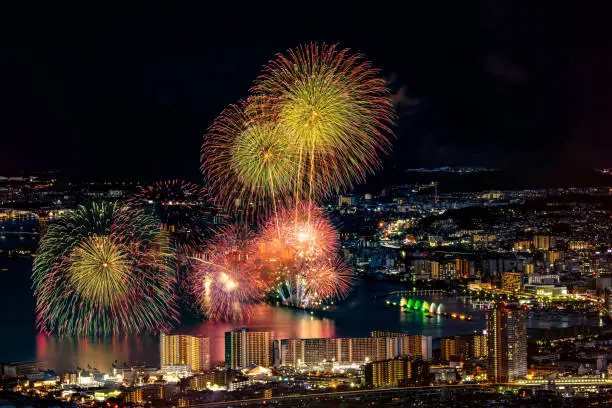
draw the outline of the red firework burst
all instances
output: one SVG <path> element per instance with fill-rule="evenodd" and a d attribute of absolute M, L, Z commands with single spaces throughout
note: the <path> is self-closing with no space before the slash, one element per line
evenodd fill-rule
<path fill-rule="evenodd" d="M 220 229 L 201 256 L 193 259 L 194 272 L 192 278 L 192 289 L 199 305 L 206 317 L 212 320 L 223 320 L 227 321 L 248 319 L 251 314 L 253 304 L 262 301 L 264 293 L 261 288 L 262 283 L 258 276 L 257 270 L 253 261 L 253 234 L 243 227 L 231 225 Z"/>

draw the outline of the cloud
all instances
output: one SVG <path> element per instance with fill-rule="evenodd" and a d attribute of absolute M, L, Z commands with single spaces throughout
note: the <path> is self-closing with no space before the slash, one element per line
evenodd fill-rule
<path fill-rule="evenodd" d="M 397 74 L 392 72 L 385 80 L 385 84 L 391 91 L 391 99 L 395 105 L 396 109 L 400 114 L 408 112 L 410 113 L 412 108 L 417 107 L 420 103 L 420 99 L 411 97 L 408 94 L 408 87 L 404 85 L 399 82 Z"/>
<path fill-rule="evenodd" d="M 408 94 L 408 88 L 403 84 L 396 92 L 391 95 L 391 99 L 395 105 L 401 108 L 415 107 L 420 104 L 420 100 L 415 98 L 411 98 Z"/>

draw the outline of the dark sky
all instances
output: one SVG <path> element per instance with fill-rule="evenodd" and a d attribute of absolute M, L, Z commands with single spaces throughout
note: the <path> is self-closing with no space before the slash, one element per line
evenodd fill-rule
<path fill-rule="evenodd" d="M 0 174 L 57 168 L 70 177 L 153 179 L 175 177 L 198 179 L 199 151 L 204 131 L 224 106 L 244 97 L 262 65 L 276 53 L 306 41 L 336 42 L 366 55 L 389 79 L 401 107 L 394 154 L 386 160 L 386 168 L 450 165 L 478 165 L 532 169 L 541 166 L 570 169 L 576 166 L 612 166 L 612 101 L 612 39 L 607 10 L 590 7 L 534 5 L 529 2 L 487 1 L 481 2 L 454 2 L 398 7 L 375 1 L 366 8 L 333 9 L 312 3 L 299 3 L 270 11 L 259 8 L 247 9 L 232 1 L 227 8 L 132 8 L 106 9 L 85 8 L 4 10 L 0 23 Z"/>

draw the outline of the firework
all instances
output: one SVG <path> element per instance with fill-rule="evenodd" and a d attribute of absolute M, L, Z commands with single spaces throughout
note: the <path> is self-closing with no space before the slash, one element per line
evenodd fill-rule
<path fill-rule="evenodd" d="M 297 259 L 291 264 L 286 263 L 275 266 L 272 274 L 268 275 L 271 294 L 281 299 L 284 304 L 301 307 L 310 307 L 319 306 L 325 302 L 343 299 L 350 289 L 352 277 L 349 267 L 338 257 L 334 256 L 330 258 L 321 258 L 315 261 L 306 261 Z"/>
<path fill-rule="evenodd" d="M 285 303 L 301 307 L 311 306 L 317 303 L 336 298 L 342 298 L 347 291 L 350 278 L 346 265 L 337 258 L 336 254 L 339 244 L 337 231 L 320 209 L 303 203 L 296 209 L 283 210 L 268 222 L 257 242 L 258 246 L 257 262 L 261 266 L 265 279 L 274 293 Z"/>
<path fill-rule="evenodd" d="M 296 146 L 298 171 L 296 190 L 302 189 L 308 184 L 308 195 L 313 200 L 313 195 L 342 190 L 364 180 L 365 174 L 380 167 L 379 153 L 388 151 L 390 147 L 390 127 L 394 118 L 392 103 L 383 79 L 377 76 L 378 72 L 359 55 L 351 54 L 348 49 L 339 50 L 335 45 L 329 46 L 312 43 L 288 51 L 287 55 L 280 54 L 266 66 L 250 91 L 258 97 L 257 101 L 266 101 L 283 136 Z"/>
<path fill-rule="evenodd" d="M 173 290 L 175 275 L 173 270 L 174 258 L 167 233 L 161 231 L 160 225 L 153 217 L 117 203 L 93 203 L 86 206 L 81 206 L 53 222 L 42 239 L 33 267 L 33 285 L 36 298 L 37 325 L 40 331 L 62 334 L 97 335 L 109 333 L 153 331 L 169 327 L 176 322 L 177 313 Z"/>
<path fill-rule="evenodd" d="M 282 131 L 274 122 L 261 103 L 252 101 L 248 102 L 243 101 L 224 110 L 209 129 L 201 153 L 201 171 L 219 205 L 230 209 L 241 208 L 249 215 L 265 215 L 268 211 L 284 202 L 294 183 L 296 167 L 296 153 L 295 144 L 285 137 Z"/>
<path fill-rule="evenodd" d="M 189 255 L 198 252 L 204 241 L 204 235 L 208 228 L 208 223 L 211 213 L 208 192 L 204 187 L 193 183 L 181 180 L 170 180 L 157 182 L 141 188 L 130 201 L 131 206 L 151 212 L 161 220 L 165 229 L 171 232 L 172 240 L 180 255 L 184 254 Z"/>
<path fill-rule="evenodd" d="M 253 260 L 252 234 L 246 228 L 232 225 L 221 228 L 201 256 L 194 259 L 194 268 L 195 272 L 192 278 L 192 289 L 200 307 L 207 318 L 214 320 L 223 320 L 227 321 L 248 319 L 252 313 L 252 305 L 262 300 L 264 293 L 262 289 L 263 282 L 259 278 Z"/>
<path fill-rule="evenodd" d="M 347 265 L 338 257 L 323 259 L 313 264 L 304 270 L 305 292 L 307 297 L 315 302 L 319 302 L 334 299 L 343 299 L 350 289 L 352 275 Z"/>
<path fill-rule="evenodd" d="M 302 204 L 296 208 L 282 210 L 277 215 L 272 217 L 264 228 L 259 240 L 260 252 L 267 258 L 277 259 L 282 262 L 287 260 L 294 262 L 298 260 L 309 261 L 316 260 L 321 257 L 328 256 L 338 250 L 339 241 L 337 231 L 320 209 L 308 204 Z"/>

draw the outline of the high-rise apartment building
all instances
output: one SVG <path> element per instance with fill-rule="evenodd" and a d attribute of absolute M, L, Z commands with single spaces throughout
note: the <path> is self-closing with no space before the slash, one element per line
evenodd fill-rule
<path fill-rule="evenodd" d="M 474 267 L 473 266 L 469 260 L 465 259 L 456 259 L 455 262 L 455 266 L 457 277 L 458 278 L 468 278 L 472 276 Z"/>
<path fill-rule="evenodd" d="M 280 340 L 280 365 L 294 366 L 302 364 L 319 364 L 325 362 L 332 362 L 343 365 L 359 365 L 374 361 L 379 361 L 393 358 L 404 355 L 408 355 L 428 360 L 432 359 L 432 336 L 408 335 L 404 333 L 382 332 L 372 332 L 372 337 L 366 338 L 323 338 L 301 339 L 286 339 Z"/>
<path fill-rule="evenodd" d="M 468 345 L 466 341 L 460 337 L 456 336 L 457 337 L 448 337 L 440 339 L 441 352 L 440 361 L 450 361 L 452 356 L 460 356 L 465 358 L 469 357 Z"/>
<path fill-rule="evenodd" d="M 199 372 L 210 368 L 210 345 L 209 338 L 189 335 L 167 335 L 162 333 L 160 337 L 160 363 L 163 368 L 168 366 L 183 365 L 188 365 L 193 372 Z"/>
<path fill-rule="evenodd" d="M 401 357 L 390 359 L 374 362 L 367 364 L 364 370 L 366 384 L 375 387 L 392 386 L 405 385 L 409 383 L 420 383 L 427 375 L 427 363 L 419 359 L 415 359 L 406 357 Z"/>
<path fill-rule="evenodd" d="M 273 332 L 263 332 L 251 331 L 245 328 L 225 333 L 225 364 L 230 368 L 234 369 L 247 367 L 252 364 L 260 365 L 266 367 L 272 366 L 273 362 Z"/>
<path fill-rule="evenodd" d="M 523 309 L 513 306 L 507 306 L 499 304 L 488 312 L 486 317 L 487 335 L 487 377 L 490 382 L 506 382 L 525 377 L 527 373 L 527 348 L 526 315 Z"/>
<path fill-rule="evenodd" d="M 487 334 L 472 334 L 474 335 L 467 336 L 466 340 L 468 345 L 469 355 L 470 358 L 483 358 L 487 356 Z"/>

